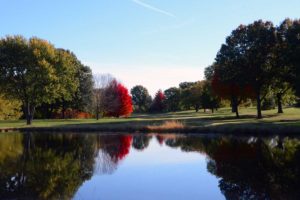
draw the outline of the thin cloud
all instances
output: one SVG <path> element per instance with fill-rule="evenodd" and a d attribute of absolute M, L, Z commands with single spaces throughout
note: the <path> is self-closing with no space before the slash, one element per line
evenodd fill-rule
<path fill-rule="evenodd" d="M 135 4 L 139 4 L 138 5 L 153 11 L 156 12 L 163 14 L 170 17 L 174 17 L 175 18 L 176 16 L 174 14 L 164 10 L 160 9 L 156 7 L 143 2 L 139 0 L 132 0 L 132 2 L 137 3 Z"/>
<path fill-rule="evenodd" d="M 164 32 L 177 30 L 193 24 L 196 21 L 193 19 L 189 19 L 191 20 L 184 21 L 180 23 L 169 26 L 159 27 L 158 28 L 154 30 L 150 30 L 143 32 L 143 34 L 148 35 Z"/>

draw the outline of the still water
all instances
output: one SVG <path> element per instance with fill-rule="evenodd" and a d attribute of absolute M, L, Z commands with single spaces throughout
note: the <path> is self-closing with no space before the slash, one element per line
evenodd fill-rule
<path fill-rule="evenodd" d="M 209 200 L 228 199 L 300 199 L 300 138 L 288 137 L 243 137 L 221 136 L 210 137 L 204 136 L 192 136 L 169 134 L 160 135 L 156 134 L 146 135 L 141 134 L 127 135 L 110 134 L 104 135 L 83 133 L 79 134 L 71 133 L 9 133 L 0 135 L 0 199 L 68 199 L 107 200 L 114 199 L 118 200 L 177 199 L 188 200 L 205 199 Z"/>

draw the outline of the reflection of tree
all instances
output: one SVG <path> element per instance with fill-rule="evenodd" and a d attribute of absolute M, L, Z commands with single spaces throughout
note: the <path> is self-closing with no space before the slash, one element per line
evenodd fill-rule
<path fill-rule="evenodd" d="M 22 134 L 18 134 L 0 135 L 0 197 L 6 199 L 26 198 L 33 199 L 70 199 L 84 181 L 90 179 L 94 172 L 111 173 L 116 169 L 120 160 L 124 159 L 129 152 L 132 140 L 132 136 L 123 135 L 107 136 L 92 134 L 74 134 L 70 133 L 64 134 L 34 134 L 30 133 Z"/>
<path fill-rule="evenodd" d="M 149 142 L 151 138 L 151 136 L 143 134 L 138 134 L 140 135 L 134 135 L 133 137 L 133 141 L 132 146 L 137 150 L 143 150 L 149 146 Z"/>
<path fill-rule="evenodd" d="M 219 184 L 221 190 L 227 199 L 300 199 L 300 192 L 297 190 L 300 183 L 300 141 L 297 139 L 281 138 L 263 139 L 265 140 L 247 138 L 241 139 L 237 139 L 225 137 L 213 138 L 187 137 L 171 141 L 167 141 L 166 144 L 175 147 L 179 146 L 186 151 L 195 151 L 207 154 L 208 158 L 207 168 L 209 172 L 221 178 Z"/>
<path fill-rule="evenodd" d="M 113 136 L 104 136 L 100 137 L 101 147 L 105 152 L 109 154 L 112 161 L 116 163 L 124 158 L 129 152 L 132 140 L 132 136 L 128 135 L 115 135 Z"/>
<path fill-rule="evenodd" d="M 112 174 L 117 168 L 118 163 L 114 162 L 111 157 L 108 153 L 101 149 L 98 152 L 97 156 L 95 161 L 94 170 L 98 175 L 105 174 Z"/>
<path fill-rule="evenodd" d="M 93 150 L 93 138 L 81 135 L 41 134 L 16 134 L 17 137 L 20 137 L 24 139 L 18 140 L 10 141 L 12 146 L 22 146 L 22 152 L 17 157 L 11 156 L 7 157 L 5 161 L 0 164 L 0 194 L 1 198 L 10 199 L 20 198 L 47 199 L 68 199 L 72 197 L 74 193 L 84 180 L 88 179 L 92 176 L 93 157 L 94 159 Z"/>
<path fill-rule="evenodd" d="M 132 140 L 132 136 L 128 135 L 113 135 L 111 136 L 106 135 L 102 136 L 98 136 L 98 145 L 100 146 L 100 150 L 98 151 L 94 168 L 95 168 L 96 173 L 100 174 L 113 173 L 117 168 L 117 166 L 121 160 L 125 158 L 129 153 L 131 145 Z"/>
<path fill-rule="evenodd" d="M 164 139 L 163 135 L 156 135 L 156 138 L 159 144 L 162 145 L 164 143 L 165 137 Z"/>
<path fill-rule="evenodd" d="M 15 160 L 16 159 L 22 154 L 23 150 L 22 141 L 22 135 L 18 134 L 2 134 L 4 133 L 0 134 L 0 165 L 11 160 Z M 15 159 L 11 159 L 11 158 L 15 158 Z"/>

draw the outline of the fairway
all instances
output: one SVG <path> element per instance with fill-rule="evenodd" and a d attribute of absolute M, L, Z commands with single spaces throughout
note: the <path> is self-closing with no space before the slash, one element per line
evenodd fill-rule
<path fill-rule="evenodd" d="M 277 114 L 275 110 L 263 111 L 264 118 L 259 120 L 255 118 L 256 108 L 240 108 L 241 115 L 239 119 L 235 119 L 235 114 L 230 112 L 230 108 L 223 108 L 213 113 L 209 111 L 205 112 L 201 110 L 197 113 L 194 111 L 189 111 L 173 112 L 158 114 L 135 114 L 127 118 L 103 118 L 98 120 L 94 119 L 64 119 L 34 120 L 32 126 L 27 126 L 25 120 L 4 121 L 0 121 L 0 127 L 2 130 L 14 128 L 19 129 L 26 129 L 43 128 L 47 130 L 82 130 L 80 131 L 89 130 L 100 130 L 118 131 L 122 132 L 127 131 L 148 131 L 149 127 L 162 126 L 165 122 L 174 121 L 181 123 L 184 126 L 178 130 L 180 132 L 186 132 L 192 129 L 194 133 L 197 130 L 202 131 L 204 127 L 209 130 L 221 132 L 228 132 L 242 129 L 245 130 L 264 130 L 268 129 L 279 130 L 298 130 L 300 127 L 300 108 L 285 108 L 283 114 Z M 166 131 L 174 131 L 175 127 L 169 127 L 167 128 L 162 128 Z M 159 129 L 153 129 L 159 132 Z"/>

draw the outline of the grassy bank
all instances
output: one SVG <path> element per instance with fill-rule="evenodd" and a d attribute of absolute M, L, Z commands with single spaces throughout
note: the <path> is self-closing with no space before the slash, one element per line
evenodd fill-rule
<path fill-rule="evenodd" d="M 264 118 L 259 120 L 255 118 L 256 111 L 255 108 L 245 108 L 240 110 L 241 115 L 240 119 L 235 119 L 235 115 L 231 113 L 229 108 L 225 109 L 221 109 L 214 113 L 213 114 L 209 112 L 205 113 L 201 111 L 197 113 L 193 111 L 186 111 L 173 113 L 155 114 L 135 114 L 128 118 L 106 118 L 98 120 L 92 119 L 46 120 L 34 120 L 33 125 L 29 126 L 25 125 L 25 120 L 5 121 L 0 121 L 0 128 L 2 131 L 7 130 L 36 130 L 40 131 L 44 130 L 63 131 L 61 130 L 80 131 L 92 131 L 147 132 L 181 132 L 185 133 L 194 132 L 207 133 L 211 132 L 228 133 L 233 133 L 237 132 L 246 133 L 256 132 L 273 133 L 300 133 L 300 108 L 287 108 L 284 110 L 285 114 L 277 114 L 275 109 L 263 112 Z M 166 127 L 165 122 L 174 121 L 179 122 L 172 126 L 170 122 Z"/>

